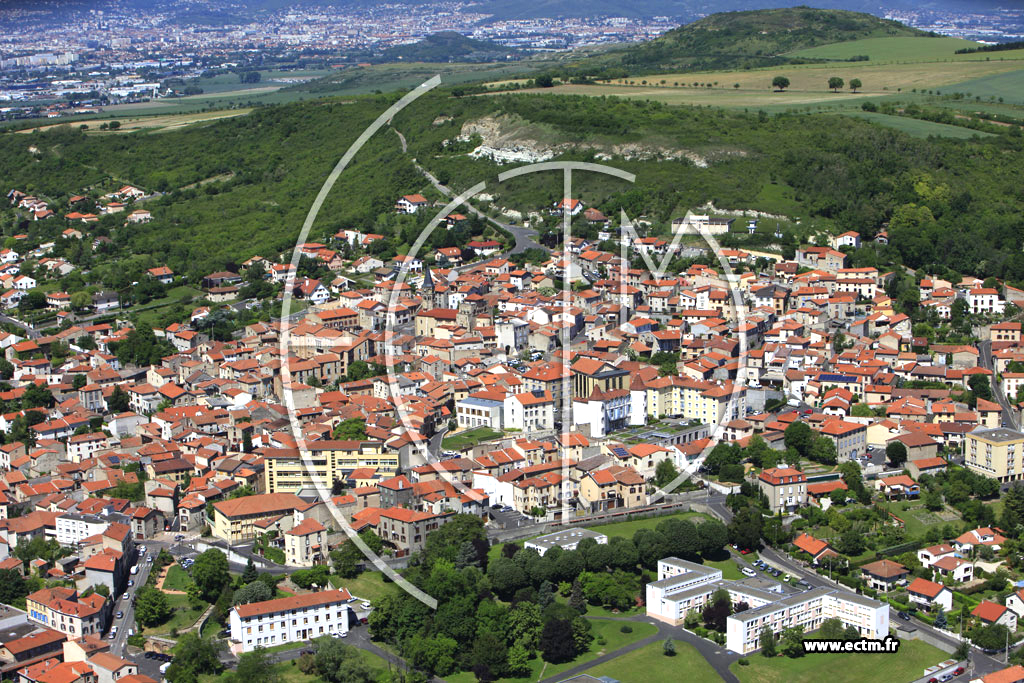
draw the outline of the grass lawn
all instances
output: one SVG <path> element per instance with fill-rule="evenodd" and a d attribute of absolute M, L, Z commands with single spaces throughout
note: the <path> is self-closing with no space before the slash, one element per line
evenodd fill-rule
<path fill-rule="evenodd" d="M 721 679 L 711 666 L 691 644 L 675 640 L 676 656 L 670 657 L 663 655 L 663 645 L 661 641 L 650 644 L 586 671 L 588 675 L 596 677 L 605 676 L 627 683 L 650 681 L 671 681 L 676 680 L 713 681 Z"/>
<path fill-rule="evenodd" d="M 478 427 L 478 428 L 467 430 L 443 439 L 442 444 L 442 449 L 453 450 L 458 450 L 464 447 L 473 445 L 500 437 L 502 432 L 493 430 L 485 427 Z"/>
<path fill-rule="evenodd" d="M 911 681 L 921 677 L 925 668 L 947 659 L 949 654 L 918 640 L 903 640 L 897 654 L 814 654 L 795 659 L 780 657 L 767 659 L 756 653 L 749 656 L 749 666 L 732 665 L 730 669 L 742 683 L 818 683 L 822 680 L 823 672 L 827 672 L 829 683 L 869 683 L 873 681 Z"/>
<path fill-rule="evenodd" d="M 178 565 L 172 565 L 169 569 L 163 585 L 164 590 L 186 591 L 193 582 L 190 576 L 183 568 Z"/>
<path fill-rule="evenodd" d="M 384 581 L 384 575 L 376 571 L 365 571 L 353 579 L 345 579 L 332 574 L 330 578 L 331 584 L 337 588 L 345 588 L 355 597 L 373 602 L 387 595 L 394 594 L 400 590 L 396 584 Z"/>
<path fill-rule="evenodd" d="M 280 678 L 283 683 L 314 683 L 320 681 L 319 677 L 315 675 L 302 674 L 294 660 L 290 662 L 284 662 L 273 665 L 272 669 Z M 220 677 L 213 674 L 203 674 L 198 677 L 199 683 L 215 683 Z"/>
<path fill-rule="evenodd" d="M 655 634 L 658 628 L 652 624 L 627 622 L 633 629 L 632 633 L 622 633 L 621 628 L 624 622 L 619 621 L 590 619 L 594 638 L 590 650 L 573 661 L 561 664 L 551 664 L 544 661 L 539 655 L 529 663 L 531 671 L 527 677 L 501 680 L 506 681 L 534 681 L 557 675 L 561 672 L 592 660 L 604 654 L 621 648 L 631 643 Z M 470 672 L 462 672 L 445 678 L 450 683 L 475 683 L 476 677 Z M 600 636 L 607 642 L 601 646 L 597 641 Z M 635 680 L 654 680 L 645 676 L 644 678 Z"/>
<path fill-rule="evenodd" d="M 712 567 L 722 570 L 723 574 L 723 579 L 730 580 L 741 580 L 745 578 L 734 560 L 730 558 L 724 560 L 716 561 L 705 560 L 703 564 Z"/>
<path fill-rule="evenodd" d="M 176 629 L 180 632 L 194 625 L 201 616 L 207 607 L 205 603 L 201 609 L 193 610 L 189 605 L 188 597 L 184 595 L 168 594 L 167 599 L 169 605 L 173 610 L 170 619 L 163 624 L 153 627 L 143 629 L 143 635 L 166 634 L 170 633 L 172 629 Z"/>

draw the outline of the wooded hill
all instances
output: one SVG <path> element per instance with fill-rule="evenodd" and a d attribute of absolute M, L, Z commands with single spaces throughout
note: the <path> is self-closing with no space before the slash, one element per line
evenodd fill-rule
<path fill-rule="evenodd" d="M 858 231 L 869 238 L 888 224 L 891 257 L 914 267 L 938 263 L 964 273 L 1024 281 L 1024 194 L 1024 138 L 1011 132 L 975 140 L 918 139 L 859 120 L 807 114 L 763 115 L 707 109 L 675 108 L 652 102 L 543 95 L 505 95 L 498 97 L 453 97 L 449 91 L 426 94 L 393 121 L 410 143 L 405 155 L 393 130 L 380 130 L 356 157 L 335 186 L 309 239 L 321 240 L 348 226 L 389 236 L 378 248 L 384 257 L 410 245 L 431 215 L 399 218 L 391 210 L 397 197 L 419 191 L 432 200 L 441 198 L 412 166 L 412 156 L 458 191 L 486 179 L 498 205 L 529 211 L 548 206 L 561 195 L 561 178 L 534 174 L 503 185 L 496 184 L 497 165 L 466 156 L 473 144 L 454 143 L 466 121 L 507 116 L 549 136 L 551 143 L 577 143 L 580 147 L 563 149 L 562 158 L 589 160 L 619 144 L 658 144 L 671 151 L 689 151 L 709 159 L 705 169 L 678 157 L 672 161 L 610 159 L 609 163 L 639 175 L 635 185 L 592 174 L 577 174 L 581 198 L 614 217 L 620 208 L 664 223 L 675 213 L 713 201 L 716 206 L 781 212 Z M 0 135 L 0 174 L 7 186 L 51 199 L 56 206 L 84 190 L 107 191 L 128 183 L 167 193 L 146 203 L 155 220 L 125 228 L 120 215 L 79 230 L 112 236 L 111 256 L 127 264 L 129 254 L 142 254 L 194 279 L 257 254 L 273 256 L 292 247 L 313 199 L 331 169 L 359 133 L 395 99 L 389 95 L 323 100 L 258 109 L 251 114 L 164 133 L 90 135 L 72 127 Z M 53 239 L 66 227 L 62 220 L 12 222 L 7 210 L 2 227 L 5 238 L 25 231 L 30 245 Z M 856 264 L 870 264 L 876 254 L 870 248 L 855 256 Z M 778 204 L 780 194 L 790 195 L 785 206 Z"/>

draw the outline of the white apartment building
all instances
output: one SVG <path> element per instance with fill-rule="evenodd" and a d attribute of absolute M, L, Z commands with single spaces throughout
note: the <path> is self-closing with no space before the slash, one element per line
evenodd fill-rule
<path fill-rule="evenodd" d="M 515 394 L 507 395 L 504 401 L 503 421 L 505 429 L 517 429 L 524 432 L 533 432 L 543 430 L 550 430 L 554 428 L 554 400 L 550 392 L 543 390 L 535 390 Z"/>
<path fill-rule="evenodd" d="M 888 605 L 837 588 L 821 587 L 787 595 L 750 586 L 741 581 L 722 580 L 722 571 L 670 556 L 658 562 L 659 579 L 646 585 L 647 615 L 675 625 L 681 624 L 690 610 L 701 610 L 721 588 L 727 591 L 733 603 L 746 602 L 751 608 L 727 618 L 726 647 L 744 655 L 759 648 L 759 639 L 762 628 L 767 625 L 777 634 L 791 626 L 802 626 L 805 632 L 817 630 L 825 619 L 837 618 L 846 626 L 853 626 L 866 638 L 884 638 L 888 633 Z"/>
<path fill-rule="evenodd" d="M 242 644 L 242 652 L 249 652 L 260 646 L 269 647 L 285 643 L 307 641 L 321 636 L 347 632 L 349 628 L 349 604 L 354 600 L 347 590 L 341 589 L 304 594 L 261 602 L 239 605 L 230 610 L 229 620 L 232 640 Z"/>
<path fill-rule="evenodd" d="M 114 520 L 92 515 L 88 515 L 72 512 L 57 517 L 55 521 L 56 540 L 63 546 L 73 546 L 88 537 L 102 533 Z"/>

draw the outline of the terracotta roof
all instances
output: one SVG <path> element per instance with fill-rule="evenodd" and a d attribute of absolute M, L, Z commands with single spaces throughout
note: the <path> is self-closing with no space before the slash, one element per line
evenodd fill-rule
<path fill-rule="evenodd" d="M 942 585 L 923 578 L 916 578 L 907 588 L 908 592 L 916 593 L 934 600 L 945 587 Z"/>
<path fill-rule="evenodd" d="M 241 618 L 247 618 L 292 610 L 303 609 L 319 606 L 350 602 L 352 598 L 347 590 L 342 589 L 303 594 L 278 599 L 236 606 L 235 610 Z"/>
<path fill-rule="evenodd" d="M 908 574 L 907 568 L 896 562 L 887 559 L 881 560 L 861 566 L 862 571 L 869 573 L 880 578 L 893 578 Z"/>
<path fill-rule="evenodd" d="M 984 599 L 971 613 L 971 615 L 979 618 L 986 622 L 993 623 L 997 621 L 1008 609 L 1004 606 Z"/>

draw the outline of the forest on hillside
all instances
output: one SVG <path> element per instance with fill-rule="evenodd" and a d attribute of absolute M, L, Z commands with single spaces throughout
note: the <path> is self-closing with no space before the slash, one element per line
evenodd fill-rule
<path fill-rule="evenodd" d="M 453 97 L 450 91 L 425 95 L 393 121 L 409 142 L 409 154 L 402 154 L 397 134 L 385 128 L 369 141 L 342 176 L 321 211 L 310 239 L 326 238 L 346 226 L 384 234 L 390 239 L 380 248 L 394 253 L 410 242 L 431 216 L 400 220 L 391 209 L 398 196 L 414 192 L 441 199 L 411 164 L 411 156 L 459 191 L 485 179 L 497 205 L 528 211 L 550 206 L 562 191 L 559 177 L 534 175 L 498 186 L 495 174 L 510 167 L 467 156 L 467 144 L 452 144 L 466 121 L 503 116 L 527 122 L 553 139 L 582 145 L 565 151 L 561 158 L 598 161 L 596 149 L 615 144 L 644 142 L 703 155 L 710 161 L 705 169 L 683 159 L 668 161 L 612 159 L 605 162 L 638 174 L 636 185 L 593 174 L 577 177 L 582 199 L 613 217 L 622 209 L 660 221 L 709 201 L 722 208 L 779 210 L 772 197 L 781 187 L 792 193 L 793 217 L 858 231 L 868 239 L 887 227 L 892 248 L 883 256 L 916 268 L 935 263 L 965 273 L 1024 281 L 1024 138 L 1011 132 L 972 140 L 918 139 L 859 120 L 798 113 L 776 115 L 666 106 L 654 102 L 543 95 Z M 273 257 L 291 248 L 322 181 L 354 139 L 395 98 L 371 96 L 340 101 L 324 100 L 258 109 L 251 114 L 170 132 L 92 135 L 73 127 L 0 135 L 0 173 L 10 187 L 46 197 L 58 207 L 71 195 L 89 191 L 96 194 L 127 182 L 164 195 L 146 202 L 154 221 L 124 228 L 116 215 L 85 229 L 111 235 L 111 255 L 144 254 L 194 279 L 257 254 Z M 38 244 L 64 229 L 62 221 L 15 222 L 8 211 L 1 226 L 5 237 L 25 231 Z M 854 257 L 860 263 L 879 257 L 870 249 Z"/>

